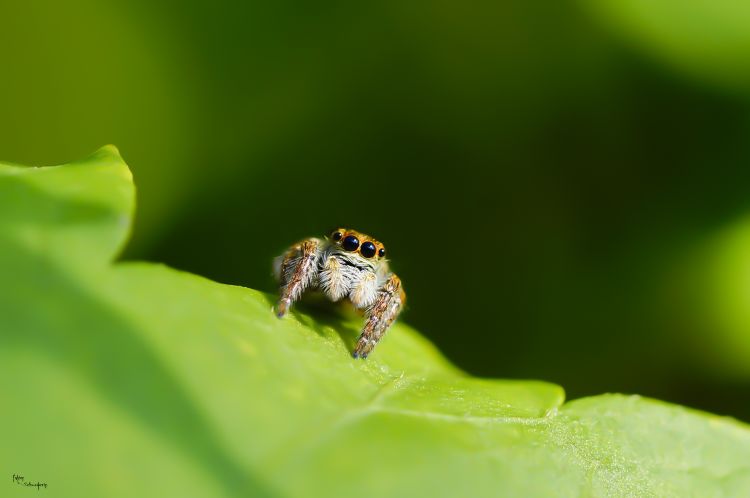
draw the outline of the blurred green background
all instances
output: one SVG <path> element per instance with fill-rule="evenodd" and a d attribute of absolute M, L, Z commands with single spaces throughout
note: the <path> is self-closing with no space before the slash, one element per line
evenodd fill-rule
<path fill-rule="evenodd" d="M 570 398 L 610 391 L 641 393 L 750 421 L 750 69 L 750 6 L 728 0 L 683 3 L 672 0 L 521 2 L 248 2 L 42 1 L 0 3 L 0 110 L 0 159 L 27 164 L 56 164 L 83 157 L 105 143 L 116 143 L 135 174 L 139 206 L 134 236 L 125 258 L 159 261 L 224 282 L 273 291 L 269 260 L 298 238 L 322 234 L 335 225 L 351 226 L 384 240 L 410 298 L 405 320 L 435 342 L 462 369 L 484 376 L 543 379 L 564 385 Z"/>

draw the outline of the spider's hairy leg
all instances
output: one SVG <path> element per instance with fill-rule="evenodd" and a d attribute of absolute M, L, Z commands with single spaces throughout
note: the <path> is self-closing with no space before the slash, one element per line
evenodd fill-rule
<path fill-rule="evenodd" d="M 313 281 L 318 271 L 317 261 L 319 256 L 321 241 L 313 238 L 302 241 L 291 248 L 284 256 L 280 267 L 279 276 L 281 284 L 279 300 L 276 309 L 276 314 L 280 319 L 287 313 L 293 302 L 299 299 L 304 291 Z"/>
<path fill-rule="evenodd" d="M 399 314 L 405 301 L 405 294 L 402 288 L 400 279 L 394 274 L 390 276 L 379 291 L 374 303 L 367 311 L 367 320 L 353 353 L 354 358 L 366 358 Z"/>

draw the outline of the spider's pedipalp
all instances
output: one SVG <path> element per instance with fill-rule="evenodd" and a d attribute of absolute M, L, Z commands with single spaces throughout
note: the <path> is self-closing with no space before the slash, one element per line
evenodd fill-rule
<path fill-rule="evenodd" d="M 338 258 L 331 254 L 328 254 L 323 261 L 321 270 L 319 274 L 319 284 L 324 293 L 333 301 L 337 301 L 349 294 L 352 280 L 347 273 L 347 268 L 340 262 Z"/>
<path fill-rule="evenodd" d="M 357 282 L 353 287 L 349 296 L 352 303 L 356 308 L 361 309 L 367 308 L 374 303 L 378 295 L 377 276 L 373 271 L 365 271 L 361 276 Z"/>
<path fill-rule="evenodd" d="M 405 298 L 400 279 L 393 273 L 379 290 L 375 302 L 367 309 L 367 320 L 353 353 L 354 358 L 366 358 L 399 314 L 403 306 Z"/>
<path fill-rule="evenodd" d="M 312 238 L 305 240 L 294 246 L 285 254 L 279 269 L 279 277 L 281 284 L 280 297 L 276 309 L 276 314 L 280 318 L 286 314 L 294 301 L 298 300 L 303 292 L 313 281 L 318 272 L 318 261 L 321 243 L 319 239 Z"/>

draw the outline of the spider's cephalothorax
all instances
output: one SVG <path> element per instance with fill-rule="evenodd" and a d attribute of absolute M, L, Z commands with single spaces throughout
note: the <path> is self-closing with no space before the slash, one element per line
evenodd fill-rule
<path fill-rule="evenodd" d="M 366 358 L 399 314 L 405 302 L 405 295 L 399 278 L 389 270 L 385 249 L 382 243 L 366 235 L 351 229 L 339 228 L 334 230 L 324 239 L 312 238 L 304 240 L 294 245 L 284 254 L 274 259 L 274 272 L 280 283 L 280 296 L 276 310 L 278 317 L 283 317 L 294 302 L 298 300 L 306 289 L 318 289 L 334 302 L 346 298 L 357 308 L 365 311 L 366 322 L 353 353 L 354 357 Z"/>

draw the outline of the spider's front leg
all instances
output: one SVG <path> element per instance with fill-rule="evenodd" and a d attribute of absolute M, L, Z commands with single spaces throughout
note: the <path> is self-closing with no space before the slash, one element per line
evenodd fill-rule
<path fill-rule="evenodd" d="M 378 292 L 376 300 L 368 309 L 366 314 L 367 320 L 353 353 L 354 358 L 366 358 L 399 314 L 405 302 L 405 294 L 402 288 L 400 279 L 395 274 L 390 276 Z"/>
<path fill-rule="evenodd" d="M 277 274 L 280 281 L 280 295 L 275 312 L 279 318 L 283 317 L 289 310 L 293 302 L 299 299 L 306 288 L 310 286 L 318 272 L 318 262 L 321 245 L 321 240 L 312 238 L 303 241 L 295 245 L 284 255 Z"/>

